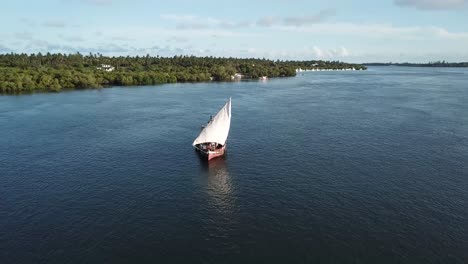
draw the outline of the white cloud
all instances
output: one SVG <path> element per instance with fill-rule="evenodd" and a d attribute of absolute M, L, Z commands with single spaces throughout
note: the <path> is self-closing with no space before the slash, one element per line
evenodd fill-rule
<path fill-rule="evenodd" d="M 455 9 L 463 7 L 467 4 L 468 0 L 394 0 L 394 3 L 399 6 L 406 7 L 411 7 L 424 10 L 440 10 Z"/>
<path fill-rule="evenodd" d="M 111 5 L 113 2 L 113 0 L 81 0 L 81 2 L 94 5 L 102 6 Z"/>
<path fill-rule="evenodd" d="M 319 23 L 332 16 L 336 14 L 336 10 L 332 9 L 327 9 L 329 10 L 323 10 L 318 13 L 318 14 L 303 16 L 286 17 L 284 20 L 284 24 L 286 25 L 299 26 L 307 25 Z"/>
<path fill-rule="evenodd" d="M 258 51 L 254 48 L 249 48 L 247 51 L 247 52 L 252 53 L 254 53 Z"/>
<path fill-rule="evenodd" d="M 129 49 L 123 46 L 117 45 L 114 43 L 104 43 L 96 45 L 76 45 L 75 43 L 67 44 L 58 44 L 38 39 L 34 39 L 29 41 L 21 48 L 17 48 L 16 52 L 20 52 L 35 53 L 40 52 L 44 53 L 48 52 L 55 53 L 73 53 L 77 52 L 86 53 L 100 53 L 114 55 L 122 55 L 127 54 L 133 50 Z"/>
<path fill-rule="evenodd" d="M 349 61 L 349 62 L 400 61 L 426 62 L 433 60 L 464 61 L 468 60 L 468 50 L 462 48 L 455 51 L 451 48 L 442 49 L 435 51 L 430 48 L 416 50 L 412 48 L 404 49 L 384 47 L 375 47 L 373 50 L 368 47 L 356 47 L 349 49 L 345 47 L 335 47 L 314 45 L 295 48 L 279 48 L 277 49 L 260 45 L 256 47 L 254 46 L 240 47 L 235 45 L 230 47 L 221 45 L 202 45 L 195 43 L 188 45 L 184 45 L 184 43 L 170 42 L 166 42 L 165 39 L 152 46 L 148 45 L 149 41 L 137 42 L 129 44 L 117 44 L 111 41 L 99 41 L 94 43 L 86 42 L 71 42 L 67 44 L 59 44 L 54 40 L 46 41 L 40 39 L 22 40 L 17 46 L 12 44 L 5 46 L 0 44 L 0 53 L 11 52 L 23 52 L 30 53 L 43 52 L 41 53 L 51 52 L 74 53 L 78 51 L 85 54 L 90 53 L 100 53 L 111 56 L 142 55 L 150 54 L 151 55 L 168 56 L 181 55 L 239 57 L 250 57 L 274 59 L 309 60 L 315 59 Z M 105 33 L 112 37 L 113 32 Z"/>
<path fill-rule="evenodd" d="M 200 17 L 192 15 L 186 15 L 168 14 L 161 14 L 160 17 L 161 18 L 165 20 L 169 20 L 179 22 L 191 21 L 195 21 L 199 19 Z"/>
<path fill-rule="evenodd" d="M 269 27 L 279 23 L 282 20 L 278 17 L 274 16 L 269 16 L 261 18 L 255 23 L 259 26 L 262 26 Z"/>
<path fill-rule="evenodd" d="M 320 23 L 330 17 L 335 15 L 336 10 L 332 9 L 326 9 L 314 14 L 302 16 L 291 16 L 282 18 L 277 16 L 268 16 L 260 18 L 255 22 L 243 20 L 244 21 L 235 21 L 227 19 L 218 19 L 210 17 L 204 17 L 193 15 L 165 14 L 160 15 L 160 19 L 171 21 L 176 23 L 176 29 L 202 29 L 220 27 L 220 28 L 235 29 L 247 28 L 254 25 L 266 27 L 270 27 L 274 25 L 304 26 L 312 24 Z"/>
<path fill-rule="evenodd" d="M 329 60 L 343 60 L 347 58 L 351 55 L 349 51 L 345 47 L 337 48 L 323 48 L 316 46 L 308 47 L 310 46 L 306 46 L 301 48 L 295 49 L 270 49 L 262 47 L 263 48 L 255 48 L 251 47 L 247 49 L 230 49 L 228 53 L 235 54 L 234 56 L 247 57 L 252 57 L 274 59 L 308 60 L 318 59 Z M 227 52 L 226 48 L 224 51 Z"/>
<path fill-rule="evenodd" d="M 31 27 L 35 26 L 35 22 L 32 20 L 28 18 L 23 18 L 25 17 L 19 19 L 21 20 L 18 21 L 21 21 L 19 22 L 27 26 Z"/>
<path fill-rule="evenodd" d="M 316 57 L 317 56 L 319 58 L 320 58 L 324 57 L 324 53 L 325 55 L 324 51 L 323 51 L 319 48 L 316 46 L 314 46 L 313 49 L 313 51 Z"/>
<path fill-rule="evenodd" d="M 25 40 L 29 40 L 33 39 L 33 33 L 26 31 L 22 31 L 24 32 L 18 32 L 14 34 L 14 35 L 16 39 Z"/>
<path fill-rule="evenodd" d="M 208 17 L 202 17 L 191 15 L 186 15 L 164 14 L 160 16 L 163 19 L 176 22 L 176 29 L 181 30 L 187 30 L 199 32 L 205 35 L 207 35 L 203 33 L 217 31 L 210 36 L 235 36 L 242 33 L 234 31 L 216 30 L 219 29 L 232 29 L 230 30 L 242 29 L 256 25 L 262 27 L 268 27 L 273 30 L 292 32 L 311 33 L 327 35 L 334 35 L 359 36 L 371 38 L 397 38 L 406 40 L 427 39 L 433 38 L 467 40 L 468 38 L 468 32 L 453 32 L 441 27 L 427 26 L 423 27 L 419 26 L 396 26 L 389 24 L 369 24 L 347 23 L 323 23 L 325 19 L 335 14 L 335 10 L 331 9 L 326 9 L 314 15 L 304 16 L 296 16 L 283 18 L 275 16 L 269 16 L 258 19 L 255 23 L 247 21 L 234 21 L 224 20 Z M 448 2 L 455 1 L 468 1 L 468 0 L 448 0 Z M 433 0 L 426 1 L 434 2 Z"/>
<path fill-rule="evenodd" d="M 449 32 L 447 29 L 438 27 L 432 27 L 431 30 L 437 37 L 446 39 L 459 40 L 468 40 L 468 32 Z"/>
<path fill-rule="evenodd" d="M 147 53 L 171 56 L 179 54 L 190 55 L 262 57 L 276 59 L 313 59 L 359 61 L 371 61 L 365 58 L 394 58 L 400 58 L 403 51 L 407 60 L 414 58 L 423 58 L 423 55 L 440 52 L 440 56 L 433 55 L 429 58 L 439 58 L 448 60 L 459 55 L 459 60 L 466 58 L 468 43 L 468 30 L 457 32 L 441 27 L 429 26 L 398 26 L 389 24 L 339 23 L 324 22 L 316 17 L 324 19 L 334 14 L 319 14 L 310 16 L 282 17 L 272 16 L 250 21 L 233 20 L 223 17 L 218 18 L 189 15 L 164 14 L 159 17 L 171 26 L 152 27 L 130 26 L 123 27 L 100 25 L 75 28 L 58 20 L 47 21 L 48 26 L 53 28 L 67 27 L 66 32 L 53 29 L 42 29 L 45 33 L 39 35 L 28 32 L 10 33 L 3 39 L 10 38 L 9 42 L 3 42 L 3 50 L 10 48 L 17 52 L 35 52 L 39 51 L 62 52 L 99 52 L 111 55 L 139 55 Z M 12 44 L 13 39 L 17 41 L 18 45 Z M 158 49 L 147 48 L 157 45 Z M 38 38 L 47 39 L 48 42 L 42 41 Z M 109 47 L 108 43 L 117 44 Z M 183 46 L 189 43 L 194 46 Z M 25 25 L 30 21 L 24 20 Z"/>
<path fill-rule="evenodd" d="M 260 33 L 239 32 L 230 30 L 213 28 L 206 28 L 189 30 L 183 31 L 176 29 L 167 28 L 159 27 L 123 27 L 119 28 L 111 28 L 101 29 L 97 28 L 96 30 L 106 32 L 106 36 L 125 36 L 129 38 L 141 41 L 154 41 L 156 35 L 160 39 L 165 39 L 173 37 L 181 37 L 189 39 L 192 38 L 208 37 L 227 38 L 256 37 L 262 36 L 264 35 Z"/>
<path fill-rule="evenodd" d="M 206 29 L 210 27 L 210 25 L 208 24 L 197 22 L 188 22 L 186 23 L 178 23 L 176 26 L 177 29 L 184 30 L 202 29 Z"/>
<path fill-rule="evenodd" d="M 335 23 L 331 24 L 323 23 L 322 24 L 310 25 L 305 27 L 287 26 L 281 26 L 275 27 L 281 31 L 319 34 L 328 35 L 339 35 L 344 36 L 348 35 L 355 36 L 360 36 L 370 38 L 398 38 L 407 40 L 424 39 L 432 39 L 436 38 L 441 39 L 447 39 L 468 40 L 468 32 L 451 32 L 444 28 L 438 27 L 421 27 L 417 26 L 403 27 L 384 24 L 365 24 L 343 23 Z"/>
<path fill-rule="evenodd" d="M 132 41 L 136 39 L 130 37 L 126 35 L 115 35 L 110 37 L 111 40 L 120 41 Z"/>
<path fill-rule="evenodd" d="M 307 48 L 303 49 L 301 52 L 305 54 L 312 54 L 316 57 L 314 58 L 323 59 L 342 59 L 346 57 L 350 56 L 350 52 L 344 47 L 341 47 L 337 49 L 332 48 L 328 49 L 322 49 L 314 45 L 311 49 Z"/>
<path fill-rule="evenodd" d="M 189 40 L 188 38 L 181 36 L 172 36 L 168 38 L 167 37 L 166 42 L 183 43 L 188 42 Z"/>
<path fill-rule="evenodd" d="M 351 55 L 350 54 L 348 50 L 344 47 L 341 47 L 338 51 L 339 56 L 343 57 L 347 57 Z"/>
<path fill-rule="evenodd" d="M 181 30 L 192 29 L 206 29 L 215 26 L 219 26 L 223 21 L 216 19 L 208 17 L 203 17 L 191 15 L 164 14 L 163 14 L 159 17 L 162 19 L 174 22 L 176 22 L 176 28 Z M 226 23 L 228 22 L 223 22 Z"/>
<path fill-rule="evenodd" d="M 257 20 L 255 24 L 258 26 L 269 27 L 276 25 L 295 26 L 297 27 L 320 23 L 324 21 L 328 18 L 336 14 L 336 9 L 325 9 L 315 14 L 311 14 L 302 16 L 291 16 L 282 18 L 277 16 L 269 16 L 263 17 Z"/>
<path fill-rule="evenodd" d="M 83 37 L 76 35 L 65 35 L 59 34 L 58 36 L 63 40 L 70 42 L 83 42 L 85 39 Z"/>
<path fill-rule="evenodd" d="M 55 28 L 62 28 L 66 27 L 66 23 L 62 20 L 48 20 L 42 23 L 42 25 L 46 27 Z"/>
<path fill-rule="evenodd" d="M 11 49 L 1 44 L 0 45 L 0 53 L 7 53 L 12 51 Z"/>
<path fill-rule="evenodd" d="M 242 28 L 246 28 L 251 26 L 253 24 L 247 21 L 234 22 L 230 21 L 223 21 L 219 23 L 219 27 L 220 26 L 223 28 L 231 29 Z"/>

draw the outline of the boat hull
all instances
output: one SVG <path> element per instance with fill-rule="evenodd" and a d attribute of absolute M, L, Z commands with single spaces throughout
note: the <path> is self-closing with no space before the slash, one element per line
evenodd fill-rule
<path fill-rule="evenodd" d="M 201 149 L 196 146 L 195 147 L 196 150 L 208 160 L 209 160 L 225 155 L 226 147 L 226 145 L 225 145 L 221 147 L 223 148 L 216 149 L 215 151 L 208 151 Z"/>

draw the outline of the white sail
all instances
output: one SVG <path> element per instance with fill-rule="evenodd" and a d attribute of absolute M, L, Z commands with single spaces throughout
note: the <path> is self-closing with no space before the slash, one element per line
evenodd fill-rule
<path fill-rule="evenodd" d="M 192 145 L 194 146 L 197 144 L 212 142 L 224 145 L 227 139 L 230 128 L 231 116 L 231 97 L 217 114 L 213 118 L 200 133 L 198 137 L 194 141 Z"/>

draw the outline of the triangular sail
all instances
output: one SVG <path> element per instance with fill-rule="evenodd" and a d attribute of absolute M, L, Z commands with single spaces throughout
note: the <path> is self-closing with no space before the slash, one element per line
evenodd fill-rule
<path fill-rule="evenodd" d="M 230 127 L 231 117 L 231 97 L 217 114 L 213 118 L 200 133 L 198 137 L 194 140 L 193 145 L 212 142 L 224 145 L 227 139 Z"/>

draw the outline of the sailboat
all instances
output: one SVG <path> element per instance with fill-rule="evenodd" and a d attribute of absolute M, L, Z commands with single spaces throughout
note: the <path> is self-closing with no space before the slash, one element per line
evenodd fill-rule
<path fill-rule="evenodd" d="M 231 120 L 231 98 L 230 98 L 213 118 L 210 118 L 210 121 L 204 126 L 202 128 L 201 132 L 192 144 L 197 151 L 198 151 L 209 160 L 224 155 L 226 150 L 226 141 L 229 133 Z"/>

